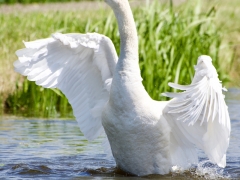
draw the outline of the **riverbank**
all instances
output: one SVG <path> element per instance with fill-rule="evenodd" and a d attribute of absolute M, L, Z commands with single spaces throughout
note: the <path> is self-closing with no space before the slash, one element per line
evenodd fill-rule
<path fill-rule="evenodd" d="M 160 94 L 162 92 L 172 90 L 167 86 L 167 82 L 172 81 L 188 84 L 193 74 L 193 66 L 196 62 L 196 58 L 201 54 L 208 54 L 212 56 L 225 86 L 229 79 L 228 87 L 239 86 L 240 74 L 240 42 L 240 22 L 238 21 L 239 7 L 240 3 L 235 0 L 228 2 L 222 0 L 215 2 L 198 4 L 194 5 L 187 3 L 177 4 L 171 14 L 169 5 L 160 4 L 153 6 L 146 6 L 146 1 L 134 1 L 132 5 L 134 8 L 134 14 L 139 34 L 140 64 L 145 87 L 154 99 L 161 99 Z M 14 72 L 12 63 L 16 60 L 15 51 L 23 47 L 22 40 L 29 41 L 46 37 L 55 32 L 79 32 L 83 33 L 88 32 L 98 32 L 109 36 L 113 41 L 118 51 L 119 47 L 119 39 L 116 22 L 112 12 L 103 2 L 83 2 L 77 3 L 68 3 L 35 4 L 25 5 L 4 5 L 0 6 L 0 19 L 2 23 L 0 29 L 0 46 L 2 47 L 0 51 L 0 77 L 1 113 L 23 113 L 27 115 L 29 110 L 32 117 L 35 116 L 37 112 L 41 112 L 40 116 L 68 116 L 71 109 L 67 101 L 61 93 L 55 90 L 44 90 L 25 80 L 25 78 Z M 180 59 L 184 59 L 183 64 L 179 65 L 178 63 Z M 157 34 L 156 30 L 158 27 L 162 30 Z M 186 31 L 190 26 L 189 33 Z M 173 66 L 168 65 L 172 62 Z M 166 75 L 168 78 L 166 82 Z"/>

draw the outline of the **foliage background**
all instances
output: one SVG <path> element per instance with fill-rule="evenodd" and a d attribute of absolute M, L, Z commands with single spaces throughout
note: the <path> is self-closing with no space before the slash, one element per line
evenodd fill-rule
<path fill-rule="evenodd" d="M 229 86 L 238 86 L 233 80 L 239 80 L 239 24 L 236 20 L 239 9 L 235 8 L 238 2 L 233 0 L 225 5 L 224 3 L 216 2 L 194 1 L 188 1 L 184 3 L 175 5 L 170 2 L 166 3 L 162 3 L 156 2 L 148 4 L 148 0 L 139 5 L 132 3 L 134 15 L 139 36 L 140 67 L 142 74 L 144 86 L 153 99 L 164 100 L 160 93 L 173 90 L 168 87 L 168 82 L 174 82 L 182 84 L 189 84 L 194 74 L 194 64 L 196 64 L 197 57 L 202 54 L 208 54 L 213 58 L 213 62 L 217 69 L 220 77 L 224 84 L 229 81 Z M 119 36 L 116 21 L 111 10 L 102 3 L 98 1 L 88 3 L 95 3 L 87 8 L 86 2 L 74 3 L 58 3 L 41 5 L 37 4 L 31 5 L 5 5 L 0 7 L 0 20 L 1 24 L 0 29 L 0 45 L 2 48 L 0 51 L 0 73 L 1 113 L 35 117 L 72 117 L 71 107 L 67 100 L 61 92 L 55 89 L 44 89 L 27 80 L 23 77 L 14 72 L 12 64 L 16 57 L 13 53 L 18 49 L 23 48 L 22 40 L 30 41 L 42 38 L 46 38 L 54 32 L 60 32 L 64 33 L 75 32 L 83 33 L 90 32 L 96 32 L 104 34 L 110 37 L 115 45 L 117 52 L 119 49 Z M 14 11 L 14 7 L 18 7 L 18 11 Z M 72 8 L 65 8 L 72 4 Z M 25 4 L 31 1 L 24 1 Z M 226 9 L 231 7 L 231 11 Z M 15 3 L 10 1 L 6 3 Z"/>

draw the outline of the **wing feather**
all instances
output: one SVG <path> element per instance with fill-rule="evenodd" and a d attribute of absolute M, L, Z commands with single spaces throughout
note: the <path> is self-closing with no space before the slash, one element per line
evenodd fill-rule
<path fill-rule="evenodd" d="M 163 94 L 173 98 L 166 107 L 163 114 L 168 121 L 172 129 L 171 135 L 172 149 L 178 147 L 183 151 L 188 148 L 188 152 L 195 155 L 194 148 L 189 151 L 189 147 L 194 147 L 194 143 L 198 147 L 204 150 L 207 155 L 212 162 L 216 163 L 221 167 L 225 167 L 226 163 L 226 152 L 228 147 L 231 128 L 230 125 L 230 120 L 227 107 L 224 100 L 224 96 L 222 93 L 223 88 L 221 82 L 218 78 L 217 72 L 211 62 L 210 56 L 199 56 L 198 63 L 195 67 L 195 75 L 191 84 L 189 85 L 180 85 L 172 83 L 169 83 L 170 87 L 185 91 L 180 93 L 165 93 Z M 184 161 L 176 158 L 188 158 L 189 162 L 190 163 L 195 161 L 196 157 L 192 156 L 192 159 L 185 156 L 185 154 L 178 150 L 178 155 L 182 153 L 182 156 L 175 156 L 173 150 L 171 150 L 173 155 L 173 165 L 185 166 Z"/>
<path fill-rule="evenodd" d="M 50 38 L 38 40 L 30 42 L 24 42 L 26 48 L 17 51 L 18 60 L 13 63 L 16 71 L 25 76 L 31 81 L 35 81 L 37 85 L 47 88 L 58 88 L 65 94 L 72 106 L 74 114 L 83 133 L 88 140 L 92 140 L 102 133 L 103 129 L 101 122 L 101 114 L 106 103 L 108 101 L 109 95 L 108 89 L 104 88 L 107 86 L 111 86 L 111 80 L 117 61 L 117 55 L 114 46 L 109 38 L 96 33 L 80 34 L 64 34 L 56 33 Z"/>

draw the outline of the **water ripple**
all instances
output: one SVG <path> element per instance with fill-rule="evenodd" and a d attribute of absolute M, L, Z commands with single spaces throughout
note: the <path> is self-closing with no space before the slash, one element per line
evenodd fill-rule
<path fill-rule="evenodd" d="M 114 179 L 164 179 L 240 179 L 240 110 L 240 91 L 230 90 L 230 94 L 226 95 L 227 102 L 229 107 L 229 111 L 231 116 L 232 128 L 230 144 L 227 154 L 227 166 L 223 169 L 216 166 L 210 163 L 203 152 L 199 150 L 200 159 L 200 163 L 188 171 L 178 171 L 165 175 L 152 175 L 144 177 L 135 177 L 120 170 L 115 167 L 115 163 L 113 159 L 109 159 L 103 152 L 101 145 L 102 137 L 90 143 L 84 138 L 77 125 L 77 122 L 73 120 L 11 120 L 2 118 L 0 121 L 0 141 L 1 145 L 0 152 L 0 176 L 9 179 L 19 179 L 23 178 L 36 179 L 47 179 L 45 178 L 59 179 Z"/>

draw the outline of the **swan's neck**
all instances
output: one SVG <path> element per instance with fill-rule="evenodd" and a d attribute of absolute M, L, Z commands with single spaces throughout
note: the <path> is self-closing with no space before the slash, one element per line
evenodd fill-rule
<path fill-rule="evenodd" d="M 118 26 L 120 35 L 121 46 L 119 60 L 119 66 L 126 70 L 129 68 L 134 68 L 130 66 L 129 65 L 133 63 L 138 66 L 138 41 L 137 32 L 133 16 L 128 0 L 123 0 L 121 1 L 120 1 L 117 7 L 112 7 L 118 22 Z"/>
<path fill-rule="evenodd" d="M 121 45 L 120 54 L 115 71 L 112 82 L 111 87 L 109 104 L 111 104 L 111 107 L 118 109 L 121 108 L 127 111 L 133 111 L 134 107 L 144 107 L 147 101 L 151 99 L 143 86 L 138 61 L 139 61 L 138 54 L 138 41 L 137 32 L 133 16 L 128 0 L 105 0 L 112 8 L 115 14 L 116 18 L 118 22 L 118 25 L 120 36 Z"/>

